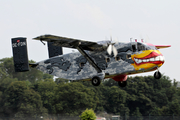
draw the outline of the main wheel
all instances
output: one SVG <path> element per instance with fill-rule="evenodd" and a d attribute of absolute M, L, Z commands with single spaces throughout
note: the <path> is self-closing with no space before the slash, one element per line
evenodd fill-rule
<path fill-rule="evenodd" d="M 100 78 L 98 77 L 93 77 L 92 80 L 92 84 L 95 86 L 99 86 L 101 82 Z"/>
<path fill-rule="evenodd" d="M 121 87 L 126 87 L 127 83 L 127 81 L 118 81 L 118 85 Z"/>
<path fill-rule="evenodd" d="M 154 74 L 154 78 L 156 79 L 160 79 L 161 77 L 161 73 L 158 71 L 157 70 Z"/>

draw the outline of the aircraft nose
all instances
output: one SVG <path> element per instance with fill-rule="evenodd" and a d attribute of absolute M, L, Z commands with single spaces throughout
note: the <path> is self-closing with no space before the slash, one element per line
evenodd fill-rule
<path fill-rule="evenodd" d="M 159 60 L 164 62 L 165 60 L 164 56 L 162 55 L 163 56 L 159 56 Z"/>
<path fill-rule="evenodd" d="M 160 55 L 155 55 L 154 60 L 155 61 L 159 64 L 163 64 L 165 60 L 164 56 L 158 51 L 154 51 Z"/>
<path fill-rule="evenodd" d="M 165 59 L 163 55 L 159 55 L 161 56 L 158 56 L 154 58 L 155 60 L 156 62 L 157 60 L 157 63 L 162 65 L 163 63 L 164 65 Z M 159 62 L 158 63 L 158 61 L 159 61 Z"/>

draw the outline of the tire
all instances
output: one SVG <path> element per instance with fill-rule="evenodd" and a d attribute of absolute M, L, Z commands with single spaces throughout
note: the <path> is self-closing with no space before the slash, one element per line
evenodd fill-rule
<path fill-rule="evenodd" d="M 162 75 L 161 74 L 159 71 L 156 71 L 154 74 L 154 78 L 156 79 L 160 79 Z"/>
<path fill-rule="evenodd" d="M 126 87 L 127 83 L 127 81 L 118 81 L 118 85 L 121 87 Z"/>
<path fill-rule="evenodd" d="M 93 77 L 92 80 L 92 85 L 97 86 L 99 86 L 101 82 L 100 78 L 98 77 Z"/>

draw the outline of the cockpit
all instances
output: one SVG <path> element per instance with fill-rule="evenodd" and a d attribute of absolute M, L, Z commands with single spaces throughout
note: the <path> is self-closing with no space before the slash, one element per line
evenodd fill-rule
<path fill-rule="evenodd" d="M 158 49 L 154 46 L 149 45 L 142 43 L 137 42 L 137 43 L 132 45 L 132 51 L 134 52 L 138 51 L 151 50 L 156 50 Z"/>

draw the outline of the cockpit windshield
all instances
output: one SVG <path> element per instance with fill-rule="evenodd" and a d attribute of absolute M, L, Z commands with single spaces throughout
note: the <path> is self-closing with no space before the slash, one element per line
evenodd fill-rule
<path fill-rule="evenodd" d="M 158 49 L 154 46 L 150 46 L 142 43 L 137 43 L 137 47 L 138 51 L 149 50 L 156 50 Z"/>
<path fill-rule="evenodd" d="M 145 45 L 144 45 L 140 43 L 137 44 L 138 51 L 142 51 L 146 50 L 146 49 Z"/>
<path fill-rule="evenodd" d="M 154 46 L 146 45 L 149 51 L 150 50 L 156 50 L 158 49 Z"/>

